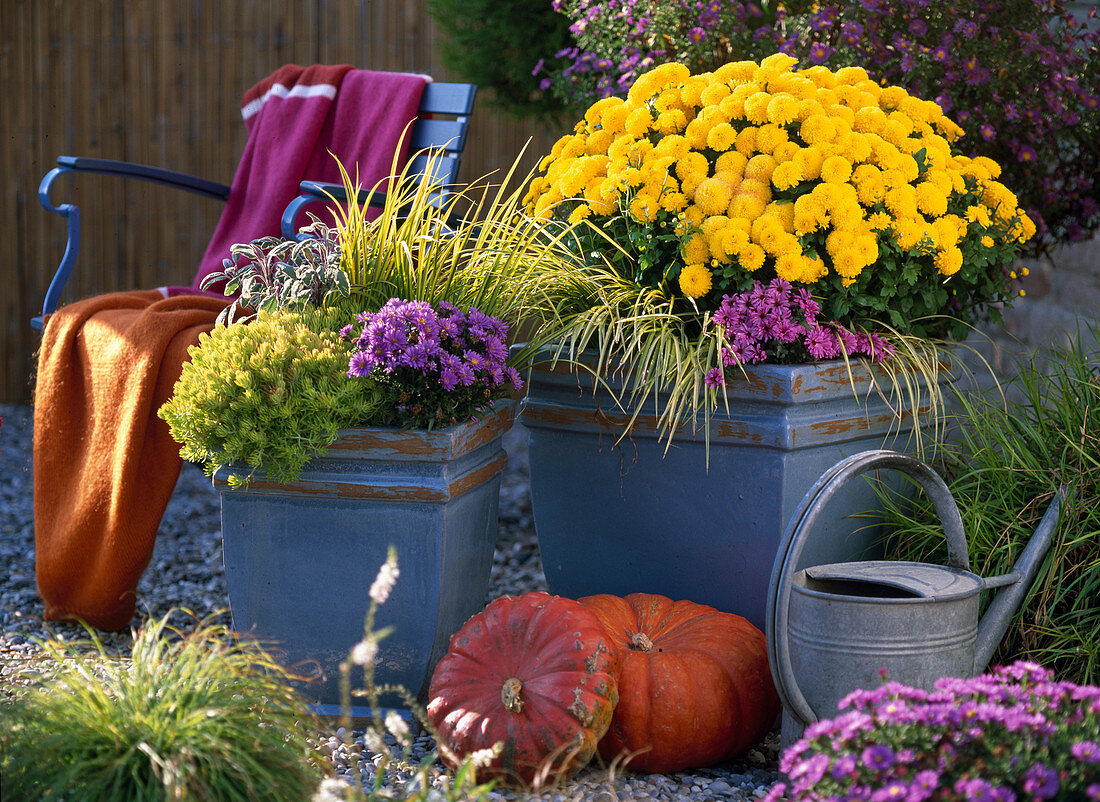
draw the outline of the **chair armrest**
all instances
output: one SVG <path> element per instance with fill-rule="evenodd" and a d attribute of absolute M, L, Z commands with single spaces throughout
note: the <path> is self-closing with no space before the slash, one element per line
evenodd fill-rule
<path fill-rule="evenodd" d="M 299 188 L 301 194 L 291 201 L 284 211 L 281 221 L 281 234 L 285 239 L 301 241 L 309 236 L 296 231 L 295 222 L 300 212 L 307 206 L 313 203 L 335 200 L 340 203 L 347 203 L 348 198 L 346 188 L 340 184 L 311 181 L 302 181 Z M 386 201 L 386 193 L 376 191 L 372 193 L 365 189 L 360 189 L 357 196 L 358 203 L 380 208 Z"/>
<path fill-rule="evenodd" d="M 68 225 L 68 234 L 65 252 L 48 288 L 43 302 L 42 315 L 31 319 L 32 328 L 41 329 L 44 324 L 44 318 L 55 310 L 62 291 L 73 269 L 79 250 L 81 234 L 80 211 L 76 204 L 66 203 L 54 205 L 48 197 L 54 182 L 63 175 L 73 172 L 88 173 L 138 179 L 173 187 L 223 201 L 228 198 L 230 188 L 225 185 L 170 170 L 127 162 L 80 157 L 62 156 L 58 158 L 58 165 L 45 175 L 39 186 L 39 200 L 44 209 L 66 218 Z"/>
<path fill-rule="evenodd" d="M 134 178 L 165 185 L 224 201 L 228 198 L 230 187 L 226 185 L 183 173 L 162 168 L 128 162 L 94 158 L 62 156 L 57 159 L 59 166 L 70 171 Z"/>

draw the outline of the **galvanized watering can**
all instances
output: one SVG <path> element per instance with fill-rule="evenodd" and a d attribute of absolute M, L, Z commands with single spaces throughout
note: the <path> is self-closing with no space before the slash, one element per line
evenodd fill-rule
<path fill-rule="evenodd" d="M 930 689 L 936 679 L 947 676 L 967 677 L 982 673 L 1031 584 L 1055 531 L 1063 492 L 1057 495 L 1010 573 L 984 579 L 971 572 L 960 512 L 944 481 L 928 465 L 911 456 L 883 449 L 854 454 L 826 471 L 805 496 L 788 525 L 778 551 L 771 577 L 766 616 L 767 649 L 771 671 L 783 705 L 783 748 L 794 742 L 808 723 L 838 714 L 837 703 L 855 688 L 873 689 L 882 683 L 882 670 L 889 680 Z M 891 469 L 910 476 L 928 494 L 941 521 L 948 544 L 948 566 L 895 561 L 874 561 L 828 564 L 795 571 L 807 537 L 823 506 L 853 477 L 875 469 Z M 1002 587 L 979 622 L 979 592 Z"/>

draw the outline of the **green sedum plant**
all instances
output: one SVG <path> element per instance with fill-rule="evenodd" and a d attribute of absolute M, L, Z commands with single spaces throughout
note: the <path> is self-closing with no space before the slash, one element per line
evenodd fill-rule
<path fill-rule="evenodd" d="M 305 739 L 318 725 L 304 699 L 290 688 L 287 674 L 255 641 L 239 640 L 225 627 L 202 620 L 187 634 L 168 626 L 169 616 L 148 622 L 135 634 L 131 661 L 110 656 L 90 628 L 91 644 L 53 639 L 41 643 L 48 656 L 34 685 L 1 703 L 0 758 L 4 800 L 125 800 L 132 802 L 181 799 L 298 802 L 307 798 L 323 774 Z"/>
<path fill-rule="evenodd" d="M 157 414 L 168 423 L 173 438 L 182 444 L 181 457 L 204 464 L 208 476 L 230 466 L 229 484 L 234 487 L 248 485 L 243 468 L 262 469 L 281 484 L 294 481 L 307 461 L 337 439 L 339 430 L 373 419 L 383 401 L 374 383 L 346 376 L 353 345 L 342 340 L 337 331 L 346 320 L 335 310 L 261 312 L 250 324 L 218 325 L 190 350 L 191 361 L 184 365 L 172 397 Z"/>

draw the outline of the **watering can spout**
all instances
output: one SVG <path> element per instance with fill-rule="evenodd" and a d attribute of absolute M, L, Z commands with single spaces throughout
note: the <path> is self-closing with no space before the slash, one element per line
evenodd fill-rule
<path fill-rule="evenodd" d="M 1063 485 L 1057 492 L 1035 532 L 1013 567 L 1011 573 L 983 580 L 983 589 L 1003 586 L 991 602 L 979 624 L 974 660 L 973 675 L 983 673 L 1007 630 L 1014 615 L 1027 595 L 1051 542 L 1058 523 L 1060 508 L 1065 500 L 1067 489 Z"/>

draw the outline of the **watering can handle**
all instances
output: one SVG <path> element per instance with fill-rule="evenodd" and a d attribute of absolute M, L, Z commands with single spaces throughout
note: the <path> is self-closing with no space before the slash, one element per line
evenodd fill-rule
<path fill-rule="evenodd" d="M 790 661 L 788 622 L 792 578 L 802 552 L 807 534 L 815 522 L 822 507 L 851 479 L 860 474 L 877 469 L 891 469 L 907 475 L 917 482 L 930 498 L 943 526 L 948 546 L 948 566 L 969 571 L 969 560 L 961 516 L 955 501 L 943 480 L 930 466 L 912 456 L 889 450 L 870 450 L 853 455 L 840 461 L 825 472 L 805 495 L 789 522 L 779 547 L 771 576 L 765 622 L 769 662 L 777 690 L 784 707 L 802 721 L 804 725 L 819 719 L 798 687 Z"/>

